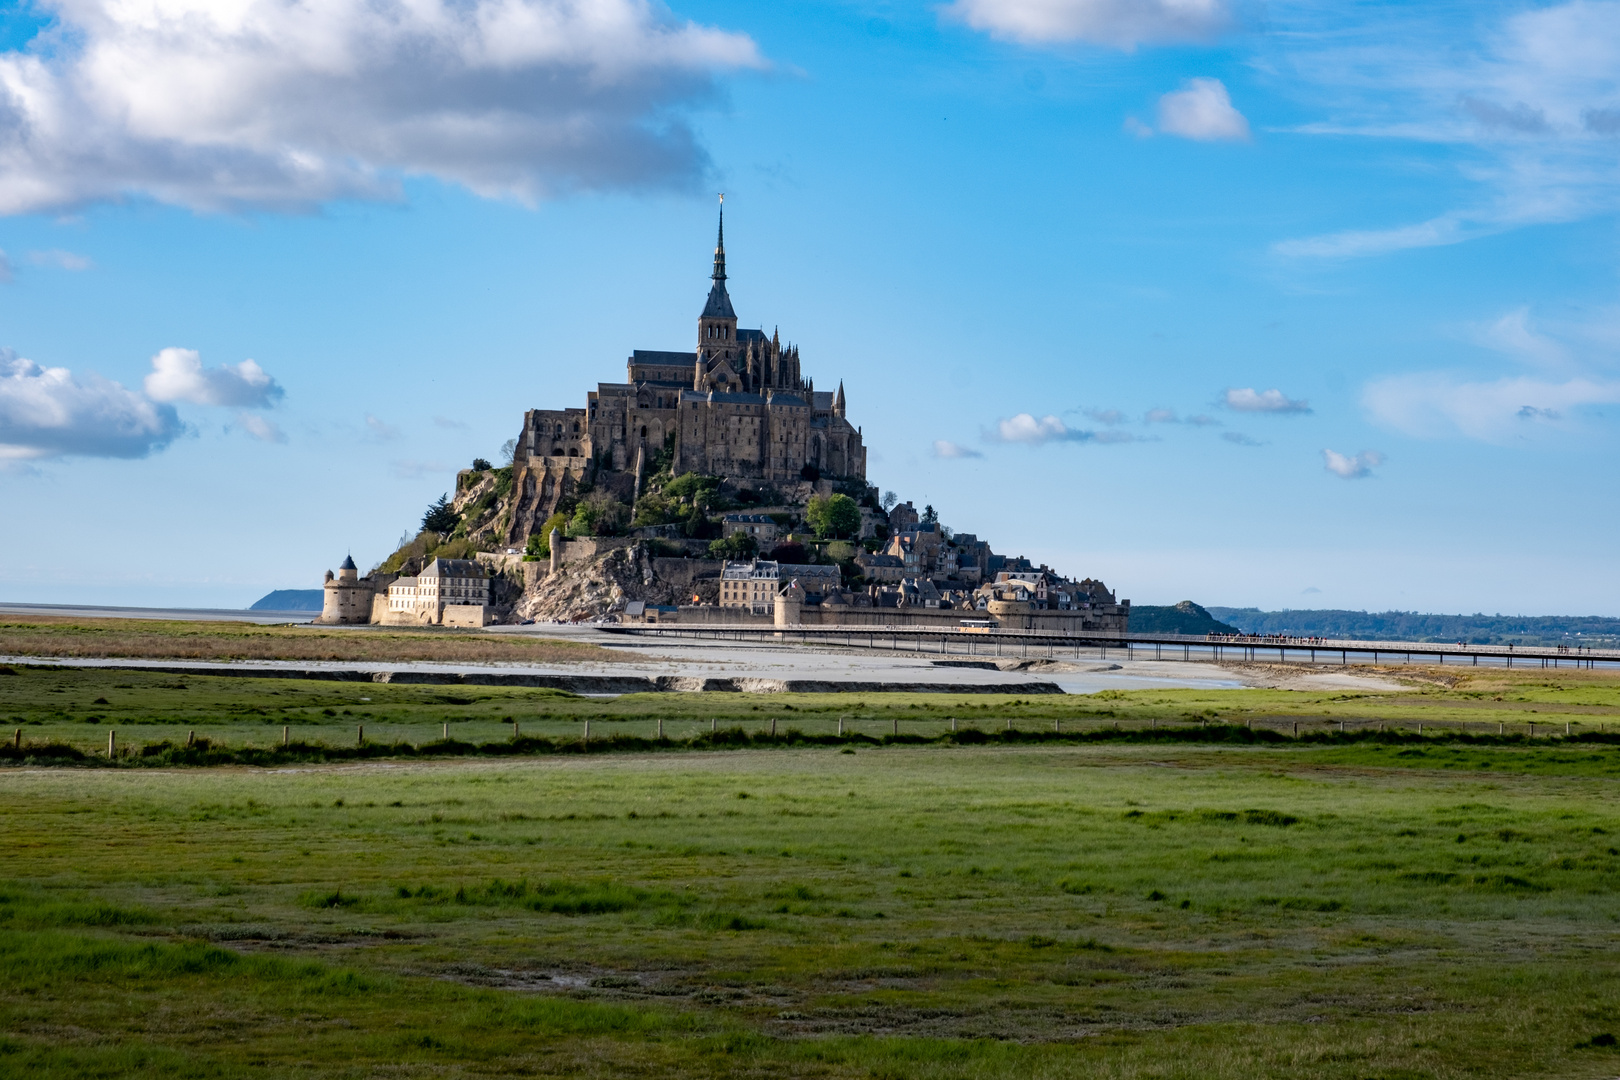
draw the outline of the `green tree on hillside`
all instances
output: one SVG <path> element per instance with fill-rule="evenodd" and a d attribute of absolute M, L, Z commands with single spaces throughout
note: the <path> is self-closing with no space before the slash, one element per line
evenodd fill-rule
<path fill-rule="evenodd" d="M 596 491 L 588 494 L 579 502 L 567 530 L 569 536 L 611 536 L 620 535 L 625 531 L 630 519 L 629 507 L 605 491 Z"/>
<path fill-rule="evenodd" d="M 810 499 L 805 517 L 819 538 L 848 538 L 859 532 L 861 521 L 859 507 L 853 499 L 839 493 L 827 497 L 818 496 Z"/>
<path fill-rule="evenodd" d="M 738 532 L 727 538 L 714 540 L 709 544 L 708 551 L 710 558 L 742 561 L 754 558 L 758 551 L 757 539 L 748 533 Z"/>
<path fill-rule="evenodd" d="M 449 533 L 460 523 L 460 515 L 451 507 L 447 492 L 429 506 L 422 520 L 422 526 L 424 530 L 437 533 Z"/>

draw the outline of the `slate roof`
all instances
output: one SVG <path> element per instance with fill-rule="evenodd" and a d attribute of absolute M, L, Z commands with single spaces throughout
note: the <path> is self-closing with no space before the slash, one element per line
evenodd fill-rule
<path fill-rule="evenodd" d="M 703 318 L 725 318 L 732 319 L 736 318 L 729 296 L 722 281 L 717 280 L 712 287 L 701 316 Z"/>
<path fill-rule="evenodd" d="M 467 560 L 436 558 L 422 571 L 419 577 L 456 577 L 467 578 L 488 576 L 483 567 L 477 560 Z"/>
<path fill-rule="evenodd" d="M 695 351 L 633 350 L 631 358 L 633 362 L 653 364 L 690 367 L 695 361 Z"/>
<path fill-rule="evenodd" d="M 352 555 L 346 555 L 345 560 L 340 565 L 339 569 L 346 570 L 357 570 L 357 567 L 352 558 Z"/>
<path fill-rule="evenodd" d="M 683 400 L 695 400 L 762 406 L 765 402 L 764 395 L 756 393 L 734 393 L 684 390 L 681 395 Z"/>

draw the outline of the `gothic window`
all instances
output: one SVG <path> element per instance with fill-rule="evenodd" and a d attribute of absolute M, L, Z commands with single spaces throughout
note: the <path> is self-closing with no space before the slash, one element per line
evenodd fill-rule
<path fill-rule="evenodd" d="M 640 434 L 642 438 L 646 438 L 648 434 L 648 429 L 644 424 L 640 430 Z"/>

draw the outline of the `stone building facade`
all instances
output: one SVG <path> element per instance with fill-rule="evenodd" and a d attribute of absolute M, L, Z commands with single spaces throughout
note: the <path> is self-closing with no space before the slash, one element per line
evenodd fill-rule
<path fill-rule="evenodd" d="M 654 456 L 667 449 L 673 454 L 673 473 L 694 472 L 764 485 L 797 482 L 808 476 L 865 481 L 866 455 L 861 429 L 848 422 L 845 390 L 819 391 L 802 374 L 798 347 L 781 342 L 779 333 L 740 327 L 727 290 L 722 217 L 707 300 L 698 319 L 696 348 L 688 352 L 635 350 L 628 359 L 624 383 L 600 383 L 583 407 L 526 411 L 513 462 L 519 501 L 506 540 L 519 543 L 554 511 L 560 498 L 587 480 L 632 500 Z"/>
<path fill-rule="evenodd" d="M 386 605 L 376 622 L 392 625 L 437 625 L 482 626 L 488 624 L 491 601 L 491 579 L 486 569 L 477 561 L 435 558 L 416 575 L 398 577 L 387 586 Z"/>

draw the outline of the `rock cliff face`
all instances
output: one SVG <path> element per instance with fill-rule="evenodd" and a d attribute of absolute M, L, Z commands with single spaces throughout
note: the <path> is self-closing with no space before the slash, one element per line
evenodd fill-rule
<path fill-rule="evenodd" d="M 539 620 L 589 620 L 622 610 L 628 601 L 639 600 L 652 604 L 690 603 L 694 594 L 708 604 L 718 602 L 718 563 L 705 561 L 653 558 L 645 543 L 615 549 L 563 564 L 556 574 L 547 575 L 544 563 L 535 565 L 539 576 L 514 607 L 511 618 L 515 621 L 527 618 Z"/>

